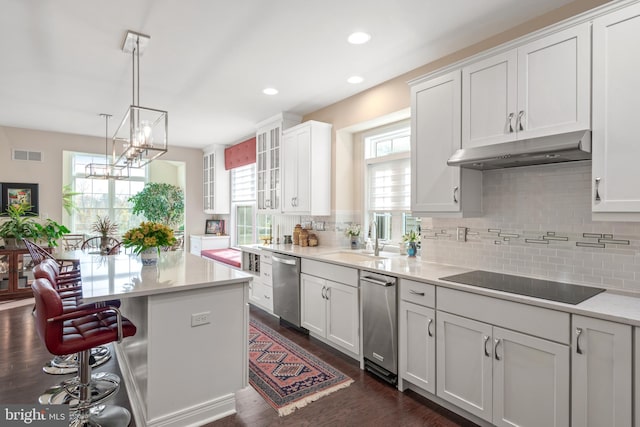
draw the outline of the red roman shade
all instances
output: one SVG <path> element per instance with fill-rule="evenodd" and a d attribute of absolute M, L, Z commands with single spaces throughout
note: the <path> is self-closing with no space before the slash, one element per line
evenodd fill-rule
<path fill-rule="evenodd" d="M 225 169 L 227 170 L 251 164 L 256 162 L 256 139 L 254 136 L 253 138 L 232 146 L 225 149 Z"/>

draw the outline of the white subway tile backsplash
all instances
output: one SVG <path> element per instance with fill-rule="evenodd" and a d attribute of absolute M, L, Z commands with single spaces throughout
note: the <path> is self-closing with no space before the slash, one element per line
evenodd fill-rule
<path fill-rule="evenodd" d="M 422 218 L 423 229 L 429 228 L 441 234 L 433 239 L 423 239 L 421 256 L 424 260 L 475 268 L 523 274 L 556 280 L 597 285 L 609 288 L 640 292 L 640 223 L 591 221 L 591 162 L 578 162 L 569 164 L 561 164 L 489 171 L 483 172 L 483 217 L 467 219 Z M 466 226 L 474 233 L 466 243 L 454 241 L 457 226 Z M 601 247 L 582 247 L 577 245 L 596 245 Z M 599 243 L 598 238 L 607 239 Z"/>

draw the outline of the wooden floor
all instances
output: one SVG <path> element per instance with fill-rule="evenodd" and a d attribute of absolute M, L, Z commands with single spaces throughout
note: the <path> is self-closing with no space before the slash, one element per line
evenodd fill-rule
<path fill-rule="evenodd" d="M 289 328 L 280 326 L 276 318 L 252 307 L 251 316 L 262 322 L 352 378 L 355 382 L 345 389 L 338 391 L 284 417 L 279 417 L 276 411 L 263 400 L 251 386 L 237 392 L 237 414 L 206 425 L 210 427 L 243 426 L 441 426 L 476 426 L 468 421 L 410 391 L 403 393 L 359 369 L 358 362 L 324 344 Z M 36 402 L 39 395 L 47 386 L 57 383 L 61 377 L 47 375 L 40 370 L 42 366 L 51 357 L 37 337 L 30 306 L 0 310 L 0 404 L 16 403 L 21 404 Z M 120 374 L 117 363 L 113 359 L 102 367 L 97 369 Z M 129 408 L 128 398 L 123 387 L 114 403 Z M 135 427 L 133 420 L 129 426 Z"/>

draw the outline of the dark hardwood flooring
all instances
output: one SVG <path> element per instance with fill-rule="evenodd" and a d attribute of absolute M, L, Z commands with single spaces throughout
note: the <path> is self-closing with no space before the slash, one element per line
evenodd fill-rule
<path fill-rule="evenodd" d="M 239 391 L 236 396 L 238 413 L 206 425 L 206 427 L 249 426 L 450 426 L 474 426 L 476 425 L 410 391 L 403 393 L 359 369 L 357 362 L 317 340 L 289 328 L 280 326 L 277 319 L 262 311 L 251 307 L 251 316 L 265 324 L 354 379 L 354 383 L 284 417 L 279 417 L 276 411 L 267 404 L 251 386 Z M 0 310 L 0 403 L 36 403 L 39 395 L 45 388 L 58 382 L 63 377 L 47 375 L 40 368 L 51 357 L 39 340 L 34 327 L 30 306 Z M 113 403 L 130 408 L 124 385 Z M 97 369 L 121 375 L 114 357 L 108 363 Z M 129 427 L 136 427 L 133 419 Z"/>

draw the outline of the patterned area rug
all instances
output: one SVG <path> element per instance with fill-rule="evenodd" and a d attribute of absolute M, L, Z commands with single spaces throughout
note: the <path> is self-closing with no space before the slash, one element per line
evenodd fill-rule
<path fill-rule="evenodd" d="M 250 364 L 249 381 L 252 387 L 258 391 L 269 404 L 277 410 L 280 416 L 288 415 L 297 409 L 333 392 L 349 386 L 353 380 L 309 353 L 294 343 L 257 321 L 251 320 L 249 334 L 249 359 Z"/>

